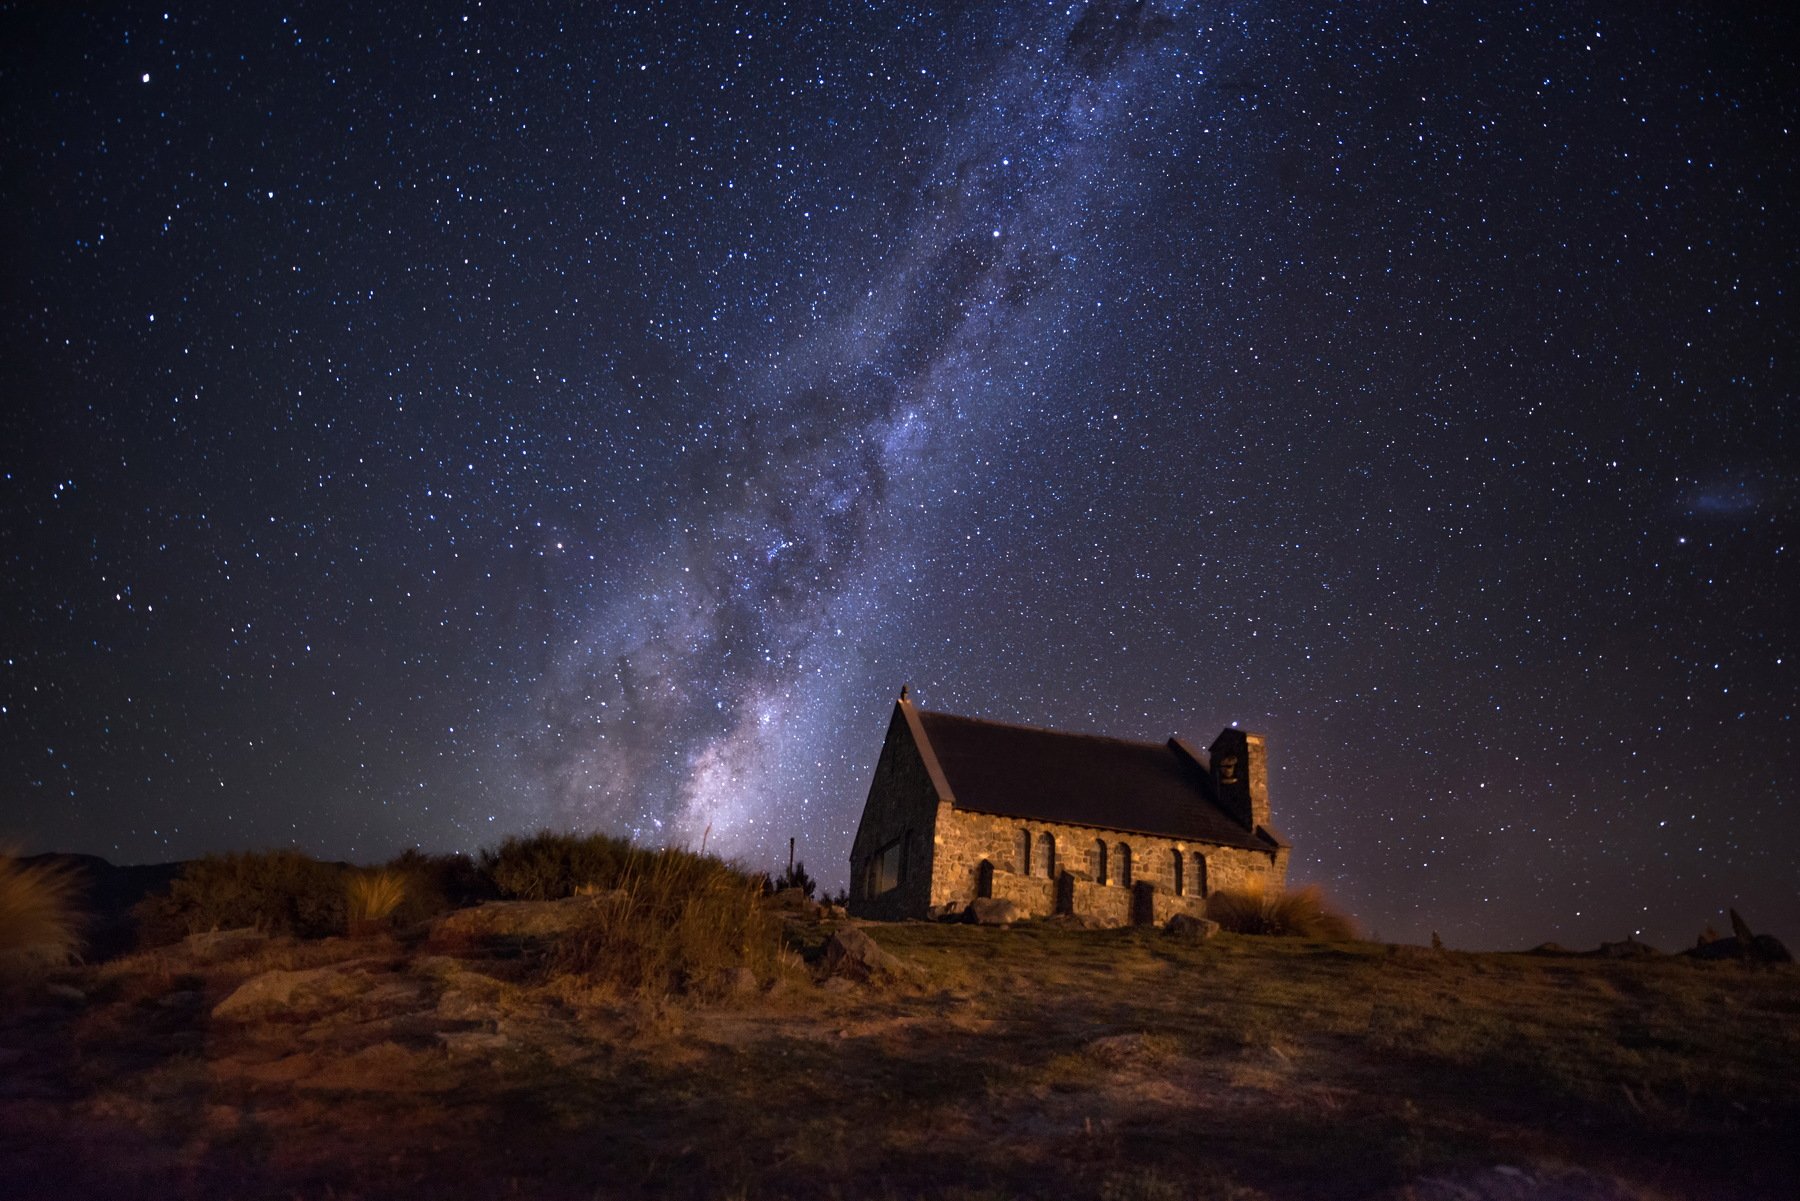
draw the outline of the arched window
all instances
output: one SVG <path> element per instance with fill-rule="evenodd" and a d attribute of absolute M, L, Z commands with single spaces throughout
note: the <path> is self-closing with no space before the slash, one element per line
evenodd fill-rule
<path fill-rule="evenodd" d="M 1056 874 L 1056 853 L 1054 836 L 1048 832 L 1044 832 L 1039 837 L 1038 871 L 1042 876 L 1054 879 Z"/>
<path fill-rule="evenodd" d="M 1177 848 L 1171 852 L 1172 874 L 1173 891 L 1176 896 L 1185 896 L 1184 861 L 1183 853 Z"/>
<path fill-rule="evenodd" d="M 1106 842 L 1102 839 L 1096 841 L 1092 850 L 1090 867 L 1095 881 L 1101 884 L 1107 883 L 1108 852 Z"/>
<path fill-rule="evenodd" d="M 1192 895 L 1203 897 L 1208 896 L 1208 877 L 1206 860 L 1203 855 L 1197 854 L 1192 857 Z"/>
<path fill-rule="evenodd" d="M 1028 829 L 1021 828 L 1018 832 L 1016 842 L 1018 873 L 1027 876 L 1032 875 L 1032 839 Z"/>
<path fill-rule="evenodd" d="M 1132 852 L 1128 844 L 1120 843 L 1117 847 L 1117 863 L 1116 870 L 1118 878 L 1117 883 L 1128 888 L 1132 886 Z"/>
<path fill-rule="evenodd" d="M 976 895 L 980 898 L 992 898 L 993 892 L 994 866 L 991 861 L 984 858 L 978 865 Z"/>

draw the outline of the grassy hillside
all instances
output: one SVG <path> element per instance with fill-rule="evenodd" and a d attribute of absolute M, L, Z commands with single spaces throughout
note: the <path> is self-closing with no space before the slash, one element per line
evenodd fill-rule
<path fill-rule="evenodd" d="M 58 975 L 50 989 L 15 998 L 0 1027 L 0 1163 L 17 1195 L 375 1197 L 1130 1198 L 1752 1198 L 1789 1196 L 1800 1173 L 1800 971 L 1660 957 L 1639 961 L 1455 953 L 1230 936 L 1193 944 L 1156 932 L 915 925 L 865 927 L 910 966 L 900 981 L 856 984 L 808 965 L 833 927 L 800 919 L 790 929 L 794 952 L 772 968 L 653 1000 L 566 969 L 567 916 L 606 898 L 484 906 L 392 940 L 201 939 Z"/>

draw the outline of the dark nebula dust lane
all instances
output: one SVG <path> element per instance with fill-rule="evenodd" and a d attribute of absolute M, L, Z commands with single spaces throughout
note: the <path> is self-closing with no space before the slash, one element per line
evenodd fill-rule
<path fill-rule="evenodd" d="M 925 707 L 1129 737 L 1202 739 L 1233 721 L 1269 735 L 1275 820 L 1295 846 L 1295 879 L 1321 882 L 1378 935 L 1479 947 L 1637 936 L 1674 946 L 1734 905 L 1771 930 L 1800 926 L 1793 603 L 1796 101 L 1792 18 L 1690 7 L 1624 14 L 1398 4 L 1343 10 L 1130 3 L 979 7 L 474 6 L 421 17 L 329 3 L 277 14 L 171 9 L 0 11 L 0 202 L 7 225 L 0 349 L 0 838 L 142 862 L 266 844 L 367 861 L 409 846 L 465 850 L 538 825 L 603 829 L 774 864 L 789 840 L 836 887 L 894 693 L 908 681 Z"/>

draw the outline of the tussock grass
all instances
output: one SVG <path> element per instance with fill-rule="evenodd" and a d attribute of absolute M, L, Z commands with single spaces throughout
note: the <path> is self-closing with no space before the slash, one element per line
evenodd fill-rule
<path fill-rule="evenodd" d="M 400 907 L 407 897 L 408 881 L 402 873 L 388 869 L 352 872 L 345 882 L 347 923 L 351 934 L 369 933 L 384 925 Z"/>
<path fill-rule="evenodd" d="M 71 871 L 45 863 L 27 864 L 11 853 L 0 854 L 0 976 L 25 975 L 72 962 L 81 946 L 81 919 L 74 902 L 78 883 Z"/>
<path fill-rule="evenodd" d="M 345 867 L 321 862 L 294 850 L 276 850 L 210 856 L 187 863 L 167 894 L 149 897 L 136 908 L 141 944 L 154 945 L 178 940 L 186 935 L 216 929 L 255 927 L 274 933 L 318 937 L 343 931 L 346 921 Z"/>
<path fill-rule="evenodd" d="M 1285 891 L 1221 889 L 1211 894 L 1206 902 L 1206 915 L 1227 931 L 1243 934 L 1297 937 L 1320 941 L 1349 941 L 1357 938 L 1357 930 L 1351 919 L 1328 904 L 1318 886 L 1314 885 L 1295 891 Z"/>
<path fill-rule="evenodd" d="M 558 943 L 552 969 L 639 996 L 705 992 L 717 987 L 730 969 L 748 968 L 764 981 L 783 969 L 780 919 L 761 904 L 761 882 L 714 858 L 679 850 L 646 851 L 629 847 L 612 874 L 588 881 L 594 890 L 591 916 Z"/>

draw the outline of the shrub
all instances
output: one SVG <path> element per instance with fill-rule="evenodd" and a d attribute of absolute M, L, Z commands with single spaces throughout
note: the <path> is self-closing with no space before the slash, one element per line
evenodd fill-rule
<path fill-rule="evenodd" d="M 344 930 L 347 915 L 344 865 L 321 862 L 296 851 L 279 850 L 213 855 L 187 863 L 166 894 L 146 899 L 137 910 L 142 941 L 153 944 L 208 930 L 251 926 L 273 933 L 318 937 Z"/>
<path fill-rule="evenodd" d="M 386 863 L 385 870 L 400 876 L 404 884 L 404 897 L 393 914 L 394 923 L 404 926 L 420 922 L 452 909 L 462 908 L 495 898 L 498 894 L 492 882 L 470 856 L 463 854 L 428 855 L 410 848 Z"/>
<path fill-rule="evenodd" d="M 407 879 L 402 873 L 386 869 L 357 871 L 348 875 L 345 882 L 347 923 L 351 935 L 372 933 L 386 924 L 407 897 Z"/>
<path fill-rule="evenodd" d="M 0 855 L 0 975 L 29 975 L 44 968 L 61 966 L 73 960 L 81 946 L 80 917 L 74 903 L 78 880 L 69 868 L 52 863 L 26 863 L 10 853 Z"/>
<path fill-rule="evenodd" d="M 555 969 L 642 996 L 701 991 L 718 982 L 729 969 L 747 967 L 765 979 L 778 969 L 782 947 L 780 919 L 761 904 L 760 881 L 737 871 L 719 860 L 682 850 L 642 851 L 627 847 L 626 861 L 607 893 L 598 897 L 591 916 L 559 942 L 553 961 Z"/>
<path fill-rule="evenodd" d="M 1207 899 L 1206 916 L 1220 924 L 1221 928 L 1234 933 L 1294 937 L 1326 941 L 1346 941 L 1356 938 L 1356 929 L 1351 919 L 1327 904 L 1318 886 L 1314 885 L 1295 891 L 1269 891 L 1257 889 L 1223 889 L 1213 892 Z"/>
<path fill-rule="evenodd" d="M 807 898 L 813 897 L 816 889 L 816 882 L 805 870 L 803 861 L 796 861 L 784 874 L 773 881 L 771 886 L 774 891 L 780 891 L 798 887 Z"/>
<path fill-rule="evenodd" d="M 532 900 L 553 900 L 573 896 L 581 888 L 609 889 L 617 886 L 633 857 L 644 855 L 624 839 L 598 834 L 585 835 L 542 831 L 531 835 L 507 837 L 497 850 L 481 852 L 481 870 L 502 897 Z"/>

